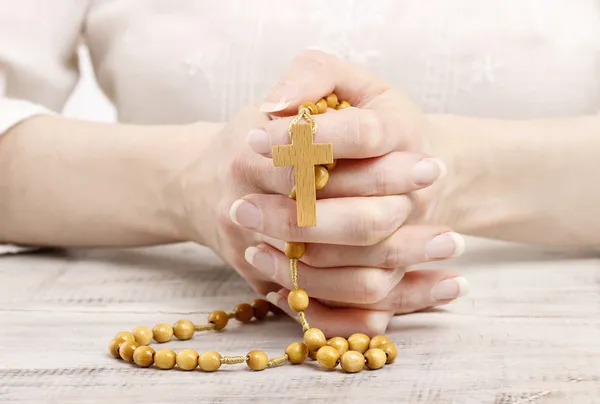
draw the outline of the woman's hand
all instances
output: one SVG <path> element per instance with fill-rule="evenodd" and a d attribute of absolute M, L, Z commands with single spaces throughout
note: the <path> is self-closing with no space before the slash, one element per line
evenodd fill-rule
<path fill-rule="evenodd" d="M 356 79 L 353 66 L 343 66 L 350 87 L 322 80 L 314 84 L 306 75 L 309 69 L 298 69 L 299 65 L 325 66 L 312 60 L 315 54 L 309 53 L 295 61 L 287 80 L 308 91 L 306 95 L 300 93 L 277 113 L 290 114 L 306 99 L 316 100 L 334 90 L 360 108 L 351 108 L 318 116 L 319 129 L 314 142 L 333 142 L 335 157 L 343 159 L 332 172 L 328 185 L 318 193 L 317 211 L 319 226 L 300 229 L 296 224 L 296 204 L 286 196 L 293 185 L 292 168 L 274 168 L 268 158 L 272 139 L 274 144 L 287 143 L 288 118 L 269 120 L 263 117 L 254 126 L 233 124 L 220 135 L 220 139 L 212 149 L 214 156 L 228 155 L 232 156 L 211 165 L 231 180 L 216 187 L 229 189 L 213 216 L 221 216 L 219 233 L 226 234 L 217 248 L 228 252 L 230 262 L 261 292 L 292 286 L 287 261 L 282 252 L 284 241 L 300 241 L 310 243 L 299 269 L 300 284 L 310 295 L 334 306 L 336 302 L 345 306 L 335 322 L 324 313 L 325 307 L 314 304 L 307 313 L 317 314 L 317 323 L 328 322 L 328 331 L 342 333 L 348 323 L 370 334 L 383 331 L 394 313 L 410 312 L 445 303 L 466 292 L 466 281 L 449 271 L 411 272 L 405 276 L 405 268 L 424 262 L 452 257 L 461 253 L 464 247 L 461 237 L 444 226 L 402 226 L 409 220 L 423 214 L 418 211 L 427 205 L 419 200 L 417 191 L 425 189 L 443 174 L 443 164 L 420 151 L 423 141 L 417 122 L 406 117 L 398 121 L 396 116 L 404 116 L 403 111 L 417 114 L 418 110 L 370 77 Z M 328 67 L 316 76 L 333 78 L 337 72 Z M 252 149 L 263 155 L 254 154 L 242 146 L 247 133 Z M 244 255 L 252 267 L 239 260 L 243 246 L 249 247 Z M 223 210 L 223 204 L 231 206 L 229 221 Z M 362 89 L 376 92 L 363 93 L 359 98 L 355 93 Z M 314 89 L 319 84 L 321 93 Z"/>

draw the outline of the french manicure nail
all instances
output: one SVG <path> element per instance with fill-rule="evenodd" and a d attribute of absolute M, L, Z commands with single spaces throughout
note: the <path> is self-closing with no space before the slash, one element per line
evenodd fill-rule
<path fill-rule="evenodd" d="M 259 209 L 253 204 L 242 199 L 240 199 L 233 203 L 230 209 L 230 219 L 236 224 L 247 228 L 254 229 L 258 228 L 261 223 L 261 214 Z"/>
<path fill-rule="evenodd" d="M 269 135 L 266 131 L 259 129 L 254 129 L 249 132 L 247 136 L 247 142 L 250 147 L 255 153 L 262 154 L 271 154 L 271 147 Z"/>
<path fill-rule="evenodd" d="M 413 170 L 413 180 L 416 184 L 421 185 L 427 185 L 431 184 L 438 179 L 443 177 L 446 173 L 447 170 L 445 164 L 441 160 L 434 158 L 427 158 L 420 161 L 414 165 Z"/>
<path fill-rule="evenodd" d="M 299 89 L 297 84 L 290 82 L 283 82 L 276 85 L 271 91 L 264 102 L 263 102 L 259 108 L 261 112 L 269 113 L 282 111 L 290 105 L 299 95 Z"/>
<path fill-rule="evenodd" d="M 256 268 L 262 273 L 269 278 L 273 278 L 275 274 L 275 265 L 273 257 L 270 254 L 263 251 L 256 247 L 248 247 L 245 252 L 245 257 L 246 261 Z"/>
<path fill-rule="evenodd" d="M 269 292 L 266 296 L 267 301 L 276 306 L 278 306 L 278 305 L 280 298 L 278 293 L 274 292 Z"/>
<path fill-rule="evenodd" d="M 431 294 L 434 300 L 449 300 L 454 299 L 465 296 L 469 293 L 470 288 L 469 283 L 465 278 L 461 277 L 455 277 L 442 280 L 438 284 L 433 287 Z"/>
<path fill-rule="evenodd" d="M 465 240 L 460 234 L 453 232 L 448 232 L 439 235 L 431 239 L 427 244 L 425 248 L 425 252 L 428 259 L 439 259 L 455 257 L 464 253 L 465 249 Z"/>

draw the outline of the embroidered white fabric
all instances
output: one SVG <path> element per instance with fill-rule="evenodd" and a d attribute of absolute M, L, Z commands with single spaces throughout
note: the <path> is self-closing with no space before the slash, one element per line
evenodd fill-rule
<path fill-rule="evenodd" d="M 51 2 L 0 0 L 0 83 L 4 83 L 0 108 L 0 134 L 16 123 L 43 110 L 60 111 L 77 82 L 78 72 L 74 59 L 80 38 L 88 45 L 98 83 L 116 108 L 119 121 L 140 124 L 186 123 L 198 120 L 225 121 L 243 106 L 261 100 L 299 51 L 308 48 L 322 49 L 365 66 L 404 91 L 427 112 L 516 119 L 596 113 L 600 104 L 600 4 L 594 0 L 495 0 L 380 0 L 376 1 L 342 0 L 304 0 L 300 3 L 276 0 L 240 0 L 220 1 L 198 0 L 55 0 Z"/>

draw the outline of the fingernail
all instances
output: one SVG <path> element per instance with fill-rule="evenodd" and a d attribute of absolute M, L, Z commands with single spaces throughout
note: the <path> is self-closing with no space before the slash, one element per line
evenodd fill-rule
<path fill-rule="evenodd" d="M 431 294 L 434 300 L 447 300 L 454 299 L 465 296 L 469 293 L 470 288 L 469 283 L 465 278 L 461 277 L 455 277 L 442 280 L 438 284 L 433 287 Z"/>
<path fill-rule="evenodd" d="M 271 147 L 269 135 L 266 131 L 258 129 L 254 129 L 249 132 L 247 136 L 247 142 L 252 150 L 256 153 L 261 154 L 271 154 Z"/>
<path fill-rule="evenodd" d="M 447 170 L 445 164 L 441 160 L 434 158 L 427 158 L 418 162 L 413 168 L 413 180 L 416 184 L 423 185 L 427 185 L 431 184 L 438 179 L 443 177 L 446 173 Z"/>
<path fill-rule="evenodd" d="M 276 306 L 278 306 L 278 305 L 280 298 L 278 293 L 276 292 L 269 292 L 266 296 L 267 301 Z"/>
<path fill-rule="evenodd" d="M 299 90 L 297 84 L 289 82 L 283 82 L 276 85 L 271 91 L 264 102 L 260 106 L 260 111 L 268 113 L 281 111 L 288 107 L 298 96 Z"/>
<path fill-rule="evenodd" d="M 241 199 L 234 202 L 231 207 L 230 212 L 230 217 L 232 221 L 238 225 L 248 228 L 255 229 L 259 227 L 261 222 L 261 217 L 260 210 L 254 205 L 242 199 Z"/>
<path fill-rule="evenodd" d="M 273 257 L 269 254 L 263 251 L 256 247 L 248 247 L 245 252 L 245 257 L 246 261 L 256 268 L 262 273 L 269 278 L 273 278 L 275 274 L 275 265 Z"/>
<path fill-rule="evenodd" d="M 464 253 L 465 249 L 465 240 L 460 234 L 453 232 L 448 232 L 438 235 L 429 241 L 426 246 L 425 251 L 427 258 L 432 259 L 450 258 L 458 256 Z"/>

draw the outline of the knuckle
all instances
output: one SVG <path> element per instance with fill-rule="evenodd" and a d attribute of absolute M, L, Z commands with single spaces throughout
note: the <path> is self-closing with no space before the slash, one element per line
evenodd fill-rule
<path fill-rule="evenodd" d="M 357 110 L 353 123 L 355 126 L 355 130 L 359 144 L 367 153 L 373 156 L 381 154 L 382 142 L 384 137 L 383 128 L 384 127 L 382 114 L 378 111 L 366 109 Z"/>
<path fill-rule="evenodd" d="M 411 300 L 409 292 L 407 288 L 404 284 L 400 283 L 399 289 L 394 295 L 393 300 L 392 298 L 394 309 L 397 311 L 405 311 L 411 307 Z"/>
<path fill-rule="evenodd" d="M 386 298 L 389 290 L 389 277 L 385 272 L 385 270 L 377 269 L 368 269 L 361 273 L 357 280 L 357 287 L 361 296 L 362 302 L 366 304 L 374 304 Z"/>
<path fill-rule="evenodd" d="M 382 159 L 375 164 L 372 168 L 370 175 L 374 181 L 374 191 L 373 189 L 375 195 L 390 195 L 393 191 L 393 184 L 394 174 L 392 170 L 390 170 L 390 165 L 386 163 L 385 159 Z"/>
<path fill-rule="evenodd" d="M 238 154 L 233 156 L 229 163 L 228 168 L 228 175 L 233 178 L 237 180 L 248 180 L 250 177 L 252 172 L 256 170 L 256 166 L 255 168 L 248 157 L 242 154 Z"/>
<path fill-rule="evenodd" d="M 400 216 L 394 213 L 396 209 L 390 204 L 379 201 L 375 201 L 369 204 L 365 204 L 363 214 L 357 215 L 357 219 L 354 223 L 354 227 L 351 231 L 358 244 L 364 246 L 369 246 L 374 245 L 382 241 L 389 236 L 399 227 L 398 221 L 396 217 Z"/>
<path fill-rule="evenodd" d="M 284 240 L 293 241 L 302 241 L 303 232 L 302 228 L 298 227 L 297 222 L 296 210 L 292 204 L 289 204 L 290 208 L 285 210 L 284 216 L 280 222 L 281 224 L 280 233 L 283 237 Z"/>
<path fill-rule="evenodd" d="M 404 252 L 403 245 L 399 243 L 395 243 L 392 239 L 388 239 L 382 243 L 381 252 L 382 250 L 381 258 L 378 263 L 385 268 L 394 268 L 402 265 L 404 261 Z"/>

